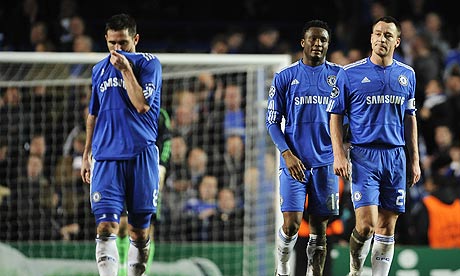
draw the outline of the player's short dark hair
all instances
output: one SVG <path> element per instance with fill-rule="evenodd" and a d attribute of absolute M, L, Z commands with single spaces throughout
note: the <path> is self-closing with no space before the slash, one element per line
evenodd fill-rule
<path fill-rule="evenodd" d="M 383 16 L 374 21 L 373 25 L 372 26 L 372 32 L 373 30 L 375 25 L 379 22 L 391 23 L 395 24 L 395 25 L 397 29 L 398 37 L 402 36 L 401 35 L 401 25 L 399 21 L 395 18 L 391 16 Z"/>
<path fill-rule="evenodd" d="M 319 20 L 313 20 L 306 22 L 303 28 L 301 36 L 302 40 L 304 38 L 306 33 L 310 28 L 315 27 L 321 28 L 325 29 L 328 33 L 329 38 L 331 38 L 331 30 L 327 23 L 325 21 Z"/>
<path fill-rule="evenodd" d="M 134 37 L 137 33 L 137 27 L 136 22 L 133 17 L 127 14 L 122 13 L 122 14 L 113 15 L 106 23 L 105 32 L 109 30 L 119 31 L 127 29 L 130 36 Z"/>

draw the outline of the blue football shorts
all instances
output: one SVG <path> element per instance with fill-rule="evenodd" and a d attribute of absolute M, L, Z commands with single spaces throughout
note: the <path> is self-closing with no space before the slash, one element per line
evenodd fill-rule
<path fill-rule="evenodd" d="M 355 209 L 364 206 L 377 205 L 384 209 L 400 213 L 405 213 L 406 183 L 406 157 L 403 147 L 377 147 L 373 148 L 357 146 L 353 145 L 350 150 L 350 155 L 352 166 L 352 173 L 351 196 Z"/>
<path fill-rule="evenodd" d="M 143 213 L 156 213 L 157 201 L 159 190 L 159 174 L 158 170 L 159 162 L 158 149 L 156 145 L 151 145 L 133 159 L 125 160 L 111 160 L 99 161 L 93 160 L 93 166 L 91 180 L 91 206 L 93 214 L 115 214 L 120 215 L 125 206 L 128 213 L 138 214 Z"/>
<path fill-rule="evenodd" d="M 280 169 L 280 174 L 279 178 L 280 184 L 280 203 L 282 212 L 303 212 L 307 193 L 308 195 L 308 205 L 307 210 L 309 214 L 323 216 L 338 215 L 339 211 L 339 196 L 338 177 L 334 174 L 333 165 L 331 165 L 315 168 L 305 170 L 305 173 L 306 182 L 302 182 L 298 181 L 291 176 L 287 168 Z"/>

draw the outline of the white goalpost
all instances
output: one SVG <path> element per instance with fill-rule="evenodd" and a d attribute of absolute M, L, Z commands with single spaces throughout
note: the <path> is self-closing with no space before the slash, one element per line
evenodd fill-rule
<path fill-rule="evenodd" d="M 155 239 L 156 251 L 152 268 L 158 270 L 154 275 L 187 275 L 187 266 L 206 275 L 265 275 L 273 274 L 276 229 L 283 223 L 279 207 L 278 178 L 277 173 L 279 154 L 268 135 L 265 126 L 266 98 L 274 72 L 292 63 L 290 55 L 208 54 L 176 54 L 156 53 L 163 67 L 162 106 L 171 116 L 173 139 L 171 146 L 173 154 L 164 189 L 161 196 L 161 209 L 156 226 Z M 81 260 L 88 274 L 88 260 L 94 259 L 94 219 L 90 213 L 89 188 L 79 180 L 79 161 L 86 108 L 91 89 L 91 69 L 94 64 L 106 57 L 109 53 L 64 53 L 0 52 L 0 154 L 1 169 L 0 192 L 0 242 L 31 260 L 40 260 L 32 263 L 46 266 L 46 259 L 59 259 L 59 270 L 65 268 L 65 260 L 69 260 L 68 267 L 75 270 L 79 267 L 73 262 Z M 183 206 L 192 198 L 198 198 L 200 181 L 209 174 L 218 180 L 218 190 L 226 188 L 233 192 L 234 210 L 205 218 L 189 213 Z M 237 87 L 241 97 L 239 105 L 244 114 L 244 129 L 227 128 L 226 111 L 232 87 Z M 204 155 L 204 159 L 190 156 L 197 149 Z M 41 157 L 37 160 L 31 157 L 36 150 Z M 51 274 L 53 261 L 45 269 Z M 35 164 L 35 173 L 30 165 Z M 77 270 L 71 275 L 79 275 Z"/>

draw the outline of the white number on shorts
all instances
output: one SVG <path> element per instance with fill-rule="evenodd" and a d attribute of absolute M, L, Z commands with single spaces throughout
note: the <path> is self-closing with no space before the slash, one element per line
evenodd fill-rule
<path fill-rule="evenodd" d="M 153 204 L 156 208 L 157 207 L 157 203 L 159 194 L 159 190 L 157 189 L 155 189 L 153 193 Z"/>
<path fill-rule="evenodd" d="M 403 189 L 399 189 L 398 192 L 401 195 L 397 196 L 396 201 L 396 205 L 399 206 L 404 206 L 405 202 L 405 191 Z"/>

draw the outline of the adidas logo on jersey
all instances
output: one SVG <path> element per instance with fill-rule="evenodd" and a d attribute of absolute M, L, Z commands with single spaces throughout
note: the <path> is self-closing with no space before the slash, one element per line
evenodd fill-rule
<path fill-rule="evenodd" d="M 362 83 L 367 83 L 372 82 L 366 77 L 364 77 L 361 82 Z"/>
<path fill-rule="evenodd" d="M 299 81 L 296 79 L 294 79 L 291 83 L 291 85 L 295 85 L 299 84 Z"/>

